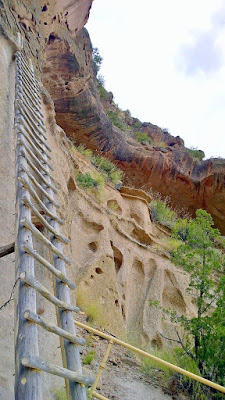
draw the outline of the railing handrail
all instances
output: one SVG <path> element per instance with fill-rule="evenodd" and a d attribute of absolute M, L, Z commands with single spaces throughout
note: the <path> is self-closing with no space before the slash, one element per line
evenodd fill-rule
<path fill-rule="evenodd" d="M 99 336 L 124 347 L 139 354 L 159 363 L 171 369 L 188 377 L 197 381 L 213 388 L 223 393 L 225 393 L 225 387 L 202 377 L 186 370 L 168 362 L 147 352 L 140 349 L 112 336 L 98 330 L 75 320 L 74 322 L 76 326 L 87 330 Z"/>

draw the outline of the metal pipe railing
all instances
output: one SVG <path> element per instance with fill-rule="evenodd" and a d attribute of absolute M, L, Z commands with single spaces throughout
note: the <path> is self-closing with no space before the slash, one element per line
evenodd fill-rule
<path fill-rule="evenodd" d="M 74 321 L 75 325 L 97 335 L 110 341 L 110 343 L 114 343 L 126 348 L 138 354 L 150 359 L 175 371 L 192 379 L 211 387 L 225 394 L 225 387 L 211 381 L 195 374 L 161 359 L 149 353 L 131 345 L 125 342 L 103 332 L 77 321 Z M 101 398 L 96 396 L 95 388 L 92 393 L 92 387 L 90 391 L 94 397 Z M 100 397 L 103 398 L 105 397 Z"/>

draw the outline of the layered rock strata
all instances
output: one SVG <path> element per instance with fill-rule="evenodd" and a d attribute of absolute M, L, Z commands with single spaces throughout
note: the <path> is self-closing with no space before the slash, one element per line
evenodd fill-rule
<path fill-rule="evenodd" d="M 55 106 L 57 123 L 62 127 L 70 138 L 84 144 L 88 147 L 102 152 L 117 163 L 120 168 L 125 172 L 126 181 L 137 187 L 141 187 L 147 190 L 151 188 L 165 196 L 171 197 L 172 205 L 178 208 L 185 208 L 192 216 L 197 208 L 204 208 L 213 216 L 216 226 L 220 228 L 221 232 L 225 234 L 225 226 L 224 222 L 225 216 L 225 161 L 221 159 L 210 159 L 201 162 L 195 159 L 185 150 L 183 140 L 178 137 L 174 137 L 160 128 L 149 123 L 139 124 L 139 128 L 135 129 L 136 120 L 130 117 L 126 118 L 127 128 L 123 131 L 112 124 L 107 115 L 107 107 L 111 107 L 106 100 L 101 101 L 97 90 L 93 67 L 91 44 L 87 33 L 84 28 L 75 38 L 76 52 L 71 51 L 67 42 L 57 37 L 52 36 L 48 42 L 45 52 L 45 60 L 43 64 L 43 82 L 53 98 Z M 138 130 L 145 132 L 149 138 L 155 141 L 155 145 L 151 146 L 146 143 L 138 143 L 133 133 Z"/>

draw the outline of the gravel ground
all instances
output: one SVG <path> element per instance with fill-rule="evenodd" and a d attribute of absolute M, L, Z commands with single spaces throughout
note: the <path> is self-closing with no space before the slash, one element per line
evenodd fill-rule
<path fill-rule="evenodd" d="M 117 345 L 113 345 L 105 368 L 103 372 L 97 388 L 98 392 L 110 400 L 173 400 L 185 399 L 182 397 L 175 397 L 165 393 L 154 378 L 147 376 L 141 372 L 140 363 L 138 359 L 130 354 L 128 350 Z M 78 329 L 78 334 L 86 338 L 88 345 L 83 348 L 82 353 L 83 363 L 87 354 L 94 351 L 96 354 L 90 365 L 83 365 L 84 374 L 85 373 L 95 376 L 101 362 L 104 356 L 108 343 L 106 340 L 94 335 L 91 336 L 85 331 Z M 81 322 L 86 323 L 84 318 L 80 317 L 78 318 Z"/>

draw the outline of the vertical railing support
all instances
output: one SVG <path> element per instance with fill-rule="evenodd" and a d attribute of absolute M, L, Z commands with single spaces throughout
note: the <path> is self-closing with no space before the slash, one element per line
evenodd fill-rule
<path fill-rule="evenodd" d="M 107 360 L 109 356 L 111 349 L 113 345 L 113 341 L 111 340 L 110 340 L 108 345 L 104 356 L 102 362 L 101 362 L 96 376 L 95 381 L 91 388 L 89 390 L 90 394 L 94 394 L 101 376 L 102 373 L 105 368 Z"/>

